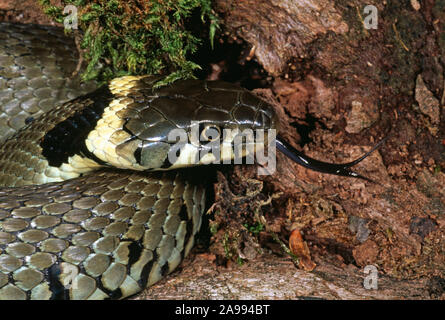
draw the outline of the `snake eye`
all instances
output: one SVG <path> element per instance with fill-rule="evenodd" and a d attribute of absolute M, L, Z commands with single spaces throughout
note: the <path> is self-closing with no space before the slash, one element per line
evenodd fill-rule
<path fill-rule="evenodd" d="M 211 142 L 212 141 L 219 140 L 221 135 L 221 130 L 218 126 L 214 125 L 206 125 L 201 131 L 200 136 L 200 140 L 203 141 L 207 141 Z"/>

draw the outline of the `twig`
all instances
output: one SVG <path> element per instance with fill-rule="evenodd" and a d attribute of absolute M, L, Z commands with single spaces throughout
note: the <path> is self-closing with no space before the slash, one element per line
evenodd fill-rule
<path fill-rule="evenodd" d="M 300 258 L 293 253 L 292 253 L 290 249 L 280 240 L 278 236 L 275 232 L 269 231 L 269 232 L 274 240 L 275 241 L 279 244 L 284 252 L 290 256 L 292 260 L 296 265 L 297 266 L 299 266 L 300 262 Z"/>
<path fill-rule="evenodd" d="M 408 52 L 410 51 L 408 47 L 406 46 L 402 40 L 398 31 L 396 27 L 397 19 L 394 24 L 393 22 L 393 29 L 395 33 L 397 39 L 404 49 Z"/>
<path fill-rule="evenodd" d="M 361 15 L 360 10 L 358 6 L 356 6 L 357 13 L 360 20 L 363 26 L 363 30 L 366 36 L 370 35 L 369 34 L 366 29 L 364 21 L 362 16 Z"/>
<path fill-rule="evenodd" d="M 77 51 L 78 51 L 79 58 L 75 69 L 72 74 L 73 79 L 75 77 L 79 74 L 82 67 L 84 61 L 83 56 L 83 51 L 80 46 L 81 38 L 80 32 L 78 30 L 74 30 L 74 39 Z"/>
<path fill-rule="evenodd" d="M 445 80 L 444 78 L 443 89 L 443 93 L 441 101 L 441 105 L 444 106 L 445 106 Z"/>

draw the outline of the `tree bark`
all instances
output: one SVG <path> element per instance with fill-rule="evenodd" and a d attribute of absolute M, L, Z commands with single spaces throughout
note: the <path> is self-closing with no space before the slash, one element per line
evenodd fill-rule
<path fill-rule="evenodd" d="M 243 39 L 251 53 L 273 79 L 271 88 L 256 90 L 257 94 L 274 104 L 280 117 L 282 136 L 301 150 L 299 143 L 305 142 L 303 151 L 314 158 L 334 162 L 348 162 L 362 154 L 384 136 L 389 137 L 381 149 L 357 166 L 356 170 L 379 182 L 375 184 L 311 172 L 278 155 L 277 173 L 261 178 L 262 197 L 250 198 L 251 203 L 264 203 L 265 197 L 275 195 L 271 206 L 248 208 L 231 199 L 227 188 L 237 196 L 248 195 L 249 185 L 246 181 L 256 175 L 255 168 L 239 167 L 227 178 L 226 189 L 222 177 L 216 191 L 217 202 L 224 217 L 214 219 L 225 226 L 225 231 L 214 236 L 214 252 L 224 255 L 220 243 L 227 234 L 236 235 L 239 228 L 240 210 L 262 212 L 268 224 L 267 231 L 277 233 L 286 244 L 293 229 L 300 230 L 317 265 L 312 275 L 323 269 L 332 285 L 350 292 L 357 282 L 348 268 L 356 269 L 355 278 L 369 265 L 376 265 L 380 275 L 389 276 L 392 290 L 374 294 L 364 290 L 355 291 L 353 296 L 328 293 L 313 287 L 316 296 L 335 298 L 445 298 L 444 291 L 433 289 L 435 281 L 442 283 L 445 276 L 444 234 L 445 222 L 445 174 L 445 107 L 444 88 L 445 52 L 444 33 L 445 13 L 443 1 L 341 1 L 313 0 L 306 1 L 276 0 L 217 0 L 216 6 L 226 29 L 234 38 Z M 307 283 L 289 276 L 284 278 L 304 291 Z M 235 237 L 239 248 L 249 247 L 246 237 Z M 273 286 L 277 279 L 272 278 L 259 281 L 265 286 Z M 334 271 L 340 265 L 344 273 Z M 227 287 L 233 283 L 231 279 L 226 279 Z M 376 29 L 366 27 L 375 24 Z M 281 274 L 278 266 L 274 271 Z"/>

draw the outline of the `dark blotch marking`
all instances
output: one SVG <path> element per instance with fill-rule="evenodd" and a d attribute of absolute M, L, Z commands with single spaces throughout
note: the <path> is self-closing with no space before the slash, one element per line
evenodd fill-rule
<path fill-rule="evenodd" d="M 62 284 L 60 280 L 61 270 L 59 264 L 54 264 L 48 269 L 47 270 L 47 276 L 49 284 L 49 289 L 52 293 L 51 300 L 69 300 L 69 290 Z"/>
<path fill-rule="evenodd" d="M 115 290 L 113 290 L 113 291 L 106 288 L 104 286 L 102 282 L 102 276 L 99 277 L 101 278 L 96 278 L 96 284 L 97 288 L 103 291 L 108 297 L 103 300 L 116 300 L 121 298 L 123 294 L 120 288 L 118 288 Z"/>
<path fill-rule="evenodd" d="M 104 288 L 101 290 L 105 289 L 104 291 L 109 297 L 104 300 L 117 300 L 121 298 L 122 296 L 122 292 L 120 288 L 117 289 L 113 291 L 108 290 L 105 288 Z"/>
<path fill-rule="evenodd" d="M 179 217 L 181 220 L 182 221 L 187 221 L 189 220 L 187 211 L 187 207 L 184 203 L 181 207 L 181 209 L 179 213 Z"/>
<path fill-rule="evenodd" d="M 148 281 L 148 279 L 154 263 L 157 261 L 158 261 L 158 255 L 156 252 L 156 250 L 154 250 L 153 252 L 152 250 L 153 257 L 143 268 L 141 273 L 141 277 L 138 281 L 138 285 L 139 284 L 141 288 L 146 288 Z"/>
<path fill-rule="evenodd" d="M 162 165 L 161 166 L 162 169 L 166 169 L 170 168 L 173 164 L 174 163 L 171 163 L 168 156 L 167 156 L 164 161 Z M 183 149 L 185 145 L 186 144 L 179 144 L 175 154 L 177 159 L 178 158 L 179 158 Z"/>
<path fill-rule="evenodd" d="M 140 165 L 141 165 L 141 157 L 142 147 L 138 147 L 134 152 L 134 158 L 135 158 L 137 163 Z"/>
<path fill-rule="evenodd" d="M 169 270 L 169 264 L 167 260 L 164 265 L 161 268 L 161 274 L 163 277 L 167 275 Z"/>
<path fill-rule="evenodd" d="M 184 246 L 186 246 L 193 233 L 193 219 L 191 219 L 187 221 L 186 228 L 186 233 L 184 241 Z"/>
<path fill-rule="evenodd" d="M 161 166 L 162 169 L 167 169 L 171 167 L 172 165 L 169 160 L 167 156 L 166 158 Z"/>
<path fill-rule="evenodd" d="M 130 267 L 139 260 L 142 253 L 143 247 L 142 243 L 139 241 L 134 241 L 128 246 L 129 252 L 129 259 L 128 264 Z"/>
<path fill-rule="evenodd" d="M 74 115 L 59 123 L 44 136 L 40 145 L 42 148 L 42 154 L 48 161 L 51 166 L 59 167 L 63 163 L 67 163 L 69 157 L 77 154 L 85 156 L 101 164 L 105 163 L 99 159 L 86 148 L 85 140 L 92 129 L 94 129 L 98 121 L 102 116 L 104 110 L 109 104 L 114 97 L 107 85 L 100 88 L 80 98 L 84 100 L 90 99 L 93 103 L 86 105 L 84 109 L 75 113 Z"/>
<path fill-rule="evenodd" d="M 25 119 L 25 124 L 29 124 L 34 121 L 34 117 L 31 116 Z"/>
<path fill-rule="evenodd" d="M 191 237 L 193 232 L 193 220 L 192 218 L 188 219 L 187 206 L 183 204 L 179 213 L 179 216 L 182 221 L 186 221 L 186 233 L 184 237 L 184 249 Z M 183 260 L 184 259 L 185 249 L 181 251 L 181 260 Z"/>

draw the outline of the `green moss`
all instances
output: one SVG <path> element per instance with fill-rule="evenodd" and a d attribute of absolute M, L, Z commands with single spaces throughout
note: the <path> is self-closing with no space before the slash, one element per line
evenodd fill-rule
<path fill-rule="evenodd" d="M 83 58 L 87 63 L 86 69 L 82 75 L 83 80 L 95 79 L 101 81 L 105 81 L 117 76 L 125 75 L 154 74 L 168 74 L 167 78 L 161 84 L 167 83 L 182 78 L 191 78 L 195 70 L 201 68 L 195 63 L 188 60 L 189 55 L 195 52 L 201 40 L 195 36 L 185 27 L 195 12 L 199 11 L 203 27 L 208 28 L 209 37 L 212 42 L 218 23 L 217 18 L 211 8 L 211 0 L 134 0 L 130 1 L 122 0 L 62 0 L 60 6 L 53 4 L 51 0 L 39 0 L 45 12 L 57 22 L 63 23 L 64 19 L 63 8 L 70 4 L 76 6 L 78 13 L 78 28 L 83 31 L 81 46 L 83 50 Z"/>
<path fill-rule="evenodd" d="M 219 228 L 219 224 L 217 222 L 211 221 L 209 225 L 210 231 L 211 234 L 214 235 L 216 234 Z"/>
<path fill-rule="evenodd" d="M 222 241 L 225 257 L 227 260 L 231 260 L 236 262 L 237 264 L 242 265 L 245 261 L 240 257 L 239 252 L 239 241 L 240 241 L 238 233 L 226 232 L 225 231 Z"/>
<path fill-rule="evenodd" d="M 252 225 L 247 224 L 247 223 L 242 225 L 251 233 L 255 235 L 259 234 L 259 233 L 265 229 L 263 224 L 256 222 L 256 223 Z"/>
<path fill-rule="evenodd" d="M 231 241 L 228 233 L 225 233 L 224 235 L 223 242 L 223 246 L 225 254 L 226 259 L 230 259 L 229 260 L 233 257 L 233 252 L 231 244 L 232 241 Z"/>
<path fill-rule="evenodd" d="M 240 257 L 237 257 L 236 262 L 239 266 L 240 266 L 244 265 L 245 261 Z"/>

